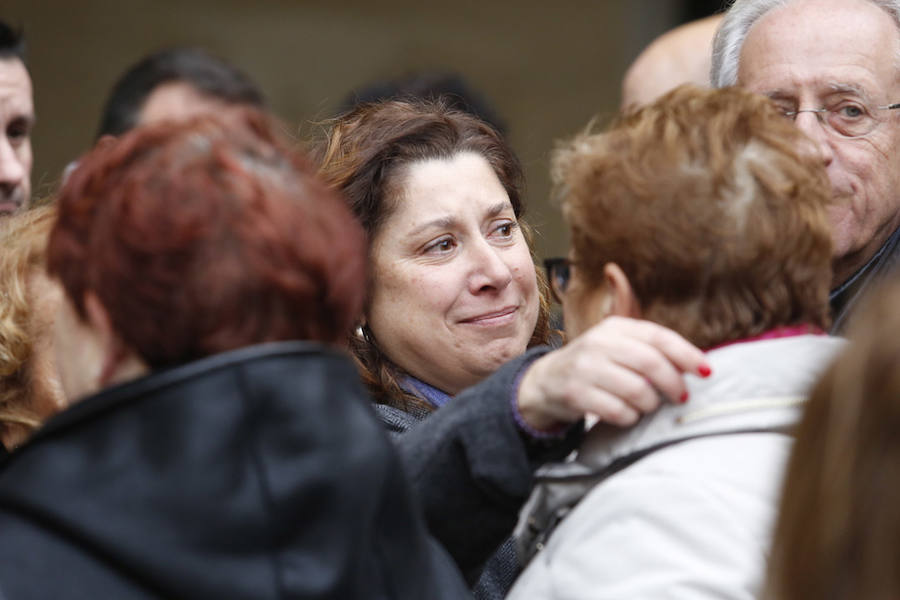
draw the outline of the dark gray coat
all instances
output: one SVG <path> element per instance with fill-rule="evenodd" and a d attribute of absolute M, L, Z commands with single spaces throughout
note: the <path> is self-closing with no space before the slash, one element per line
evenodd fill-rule
<path fill-rule="evenodd" d="M 422 505 L 429 530 L 449 552 L 470 582 L 478 581 L 474 591 L 479 599 L 502 598 L 518 572 L 514 549 L 507 541 L 517 521 L 518 511 L 532 490 L 534 470 L 544 462 L 559 460 L 573 450 L 581 438 L 583 427 L 573 427 L 565 437 L 548 440 L 533 439 L 518 428 L 513 413 L 513 396 L 520 373 L 535 360 L 550 351 L 550 347 L 537 347 L 508 363 L 483 382 L 462 392 L 446 405 L 433 413 L 403 411 L 378 404 L 376 410 L 388 429 L 393 433 L 415 493 Z"/>
<path fill-rule="evenodd" d="M 846 331 L 847 325 L 860 300 L 882 281 L 889 277 L 898 277 L 898 264 L 900 264 L 900 227 L 888 239 L 873 257 L 861 268 L 844 282 L 830 292 L 830 302 L 833 320 L 831 333 L 840 335 Z"/>

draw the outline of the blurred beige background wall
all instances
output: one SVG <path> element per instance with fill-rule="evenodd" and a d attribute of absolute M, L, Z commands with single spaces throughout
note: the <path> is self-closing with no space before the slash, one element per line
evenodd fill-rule
<path fill-rule="evenodd" d="M 313 130 L 309 121 L 329 117 L 349 91 L 375 79 L 399 76 L 415 69 L 435 68 L 456 70 L 485 95 L 507 123 L 510 140 L 525 167 L 528 179 L 529 219 L 538 229 L 537 249 L 540 256 L 559 254 L 567 247 L 560 218 L 549 200 L 548 156 L 555 140 L 576 133 L 592 116 L 610 117 L 618 107 L 620 82 L 627 65 L 652 38 L 681 21 L 683 4 L 680 0 L 482 0 L 478 2 L 429 2 L 425 0 L 182 0 L 2 0 L 0 17 L 26 30 L 30 71 L 34 81 L 38 122 L 33 140 L 35 149 L 34 188 L 41 194 L 51 193 L 64 166 L 91 145 L 106 95 L 119 73 L 146 53 L 173 45 L 201 46 L 242 68 L 262 86 L 274 110 L 300 138 Z"/>

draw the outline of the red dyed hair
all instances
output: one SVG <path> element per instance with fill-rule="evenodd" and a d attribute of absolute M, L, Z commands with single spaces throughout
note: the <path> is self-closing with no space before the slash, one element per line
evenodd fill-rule
<path fill-rule="evenodd" d="M 85 319 L 84 294 L 93 291 L 108 312 L 115 332 L 153 368 L 182 363 L 219 352 L 266 341 L 302 339 L 341 343 L 360 312 L 365 290 L 365 236 L 340 195 L 321 184 L 310 164 L 280 140 L 268 118 L 249 110 L 226 122 L 209 116 L 185 123 L 163 123 L 133 130 L 118 140 L 100 144 L 85 156 L 58 195 L 59 216 L 48 243 L 48 271 L 59 278 L 79 315 Z"/>

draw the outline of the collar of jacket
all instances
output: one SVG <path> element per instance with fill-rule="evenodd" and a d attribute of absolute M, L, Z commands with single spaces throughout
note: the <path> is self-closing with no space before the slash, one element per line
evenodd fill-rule
<path fill-rule="evenodd" d="M 830 359 L 845 343 L 843 339 L 812 334 L 792 337 L 760 340 L 734 344 L 711 351 L 706 355 L 714 373 L 708 380 L 687 376 L 689 400 L 686 404 L 673 404 L 663 399 L 660 409 L 631 428 L 623 429 L 600 423 L 588 433 L 575 461 L 593 470 L 601 469 L 622 457 L 673 440 L 752 429 L 784 431 L 796 424 L 806 395 Z"/>
<path fill-rule="evenodd" d="M 798 420 L 803 399 L 823 369 L 844 344 L 844 340 L 818 335 L 805 335 L 733 344 L 708 352 L 707 357 L 713 369 L 713 376 L 707 379 L 689 378 L 688 385 L 691 401 L 685 405 L 675 405 L 664 402 L 659 410 L 628 430 L 600 423 L 593 427 L 573 460 L 543 466 L 536 473 L 537 484 L 522 510 L 514 535 L 520 560 L 523 565 L 542 549 L 557 525 L 567 514 L 595 485 L 651 453 L 684 441 L 709 436 L 775 432 L 786 433 Z"/>
<path fill-rule="evenodd" d="M 356 599 L 461 597 L 465 586 L 448 559 L 427 537 L 393 447 L 375 417 L 351 359 L 335 349 L 311 342 L 283 342 L 245 348 L 155 373 L 86 398 L 54 418 L 0 466 L 0 582 L 10 598 L 210 598 L 257 599 L 301 597 Z"/>
<path fill-rule="evenodd" d="M 900 227 L 898 227 L 872 257 L 854 273 L 829 293 L 829 301 L 833 318 L 831 334 L 840 334 L 844 329 L 848 319 L 852 312 L 854 307 L 867 289 L 887 275 L 895 271 L 900 255 Z"/>
<path fill-rule="evenodd" d="M 64 411 L 50 419 L 38 430 L 21 450 L 38 440 L 54 436 L 59 432 L 94 415 L 99 415 L 133 399 L 150 397 L 157 392 L 177 386 L 188 386 L 214 373 L 237 369 L 244 365 L 283 358 L 303 359 L 307 362 L 336 364 L 347 361 L 345 354 L 330 346 L 314 342 L 302 341 L 286 341 L 259 344 L 217 354 L 181 365 L 153 372 L 139 378 L 106 388 L 93 395 L 78 401 Z"/>

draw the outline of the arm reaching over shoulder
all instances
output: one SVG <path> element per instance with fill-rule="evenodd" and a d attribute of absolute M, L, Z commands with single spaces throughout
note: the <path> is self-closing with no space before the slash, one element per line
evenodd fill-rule
<path fill-rule="evenodd" d="M 711 373 L 704 354 L 677 333 L 652 322 L 614 316 L 605 319 L 558 350 L 546 355 L 532 364 L 522 378 L 518 391 L 518 410 L 527 424 L 538 430 L 549 430 L 562 424 L 575 422 L 587 414 L 616 425 L 627 426 L 634 424 L 641 415 L 658 409 L 661 394 L 675 403 L 687 401 L 687 391 L 682 375 L 689 372 L 706 378 Z"/>
<path fill-rule="evenodd" d="M 533 348 L 477 385 L 460 393 L 454 400 L 395 440 L 431 531 L 450 552 L 472 582 L 484 561 L 513 530 L 519 510 L 533 487 L 533 470 L 544 462 L 561 459 L 578 445 L 581 431 L 577 424 L 585 413 L 596 414 L 612 422 L 610 407 L 641 405 L 644 413 L 657 405 L 658 388 L 671 397 L 680 397 L 685 388 L 681 373 L 688 372 L 704 374 L 705 355 L 675 333 L 652 323 L 621 318 L 609 318 L 561 349 Z M 542 430 L 557 428 L 559 435 L 537 439 L 516 422 L 523 419 L 527 427 Z"/>

